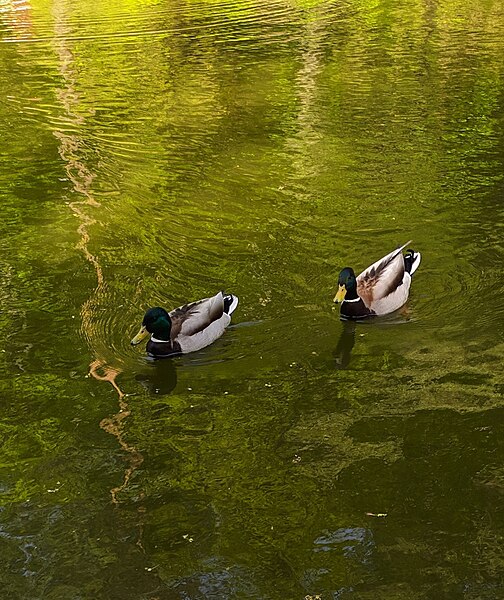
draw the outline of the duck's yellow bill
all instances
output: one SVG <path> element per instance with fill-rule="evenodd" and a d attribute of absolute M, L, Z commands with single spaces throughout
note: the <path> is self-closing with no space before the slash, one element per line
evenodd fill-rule
<path fill-rule="evenodd" d="M 333 300 L 333 302 L 339 303 L 343 302 L 344 299 L 347 291 L 345 285 L 339 285 L 338 291 L 335 296 Z"/>
<path fill-rule="evenodd" d="M 149 333 L 146 328 L 145 326 L 142 326 L 140 330 L 137 334 L 131 341 L 131 345 L 137 345 L 149 335 Z"/>

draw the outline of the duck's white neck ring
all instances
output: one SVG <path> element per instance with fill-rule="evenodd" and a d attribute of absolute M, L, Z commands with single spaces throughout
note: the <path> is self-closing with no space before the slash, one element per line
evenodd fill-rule
<path fill-rule="evenodd" d="M 354 299 L 346 299 L 346 298 L 342 301 L 345 303 L 352 303 L 360 301 L 361 299 L 362 298 L 358 297 Z"/>
<path fill-rule="evenodd" d="M 152 334 L 150 340 L 151 341 L 155 343 L 169 343 L 172 341 L 170 340 L 162 340 L 155 338 Z"/>

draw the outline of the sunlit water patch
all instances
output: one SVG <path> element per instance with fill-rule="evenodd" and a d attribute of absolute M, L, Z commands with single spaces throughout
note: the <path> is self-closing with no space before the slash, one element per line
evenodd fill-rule
<path fill-rule="evenodd" d="M 502 486 L 502 205 L 502 7 L 494 3 L 372 4 L 321 2 L 132 2 L 0 2 L 0 195 L 0 329 L 4 342 L 0 355 L 2 465 L 0 469 L 0 540 L 5 558 L 2 574 L 9 597 L 308 598 L 391 598 L 397 596 L 495 600 L 503 590 L 499 540 L 504 530 L 498 509 Z M 239 295 L 240 304 L 226 333 L 212 347 L 171 360 L 154 361 L 129 343 L 149 305 L 174 306 L 216 293 L 221 288 Z M 403 311 L 368 323 L 342 323 L 332 301 L 340 268 L 350 265 L 358 272 L 409 238 L 423 258 Z"/>

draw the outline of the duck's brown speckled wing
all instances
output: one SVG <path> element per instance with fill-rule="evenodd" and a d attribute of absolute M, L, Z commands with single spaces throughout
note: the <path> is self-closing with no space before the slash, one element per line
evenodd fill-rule
<path fill-rule="evenodd" d="M 378 314 L 385 314 L 401 307 L 407 301 L 411 279 L 405 271 L 404 260 L 402 252 L 409 242 L 372 264 L 357 277 L 357 292 L 367 306 Z"/>
<path fill-rule="evenodd" d="M 220 292 L 214 296 L 184 305 L 173 310 L 169 313 L 172 321 L 171 337 L 173 341 L 180 336 L 190 336 L 200 332 L 207 328 L 213 322 L 221 318 L 224 312 L 224 300 L 222 292 Z"/>
<path fill-rule="evenodd" d="M 199 350 L 211 344 L 221 336 L 231 321 L 231 317 L 224 310 L 224 294 L 220 292 L 214 296 L 182 306 L 170 312 L 170 316 L 172 320 L 171 338 L 173 344 L 178 344 L 183 354 Z"/>

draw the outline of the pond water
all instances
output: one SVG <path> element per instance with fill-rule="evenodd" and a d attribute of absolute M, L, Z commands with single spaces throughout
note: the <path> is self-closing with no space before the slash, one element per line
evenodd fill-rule
<path fill-rule="evenodd" d="M 502 269 L 504 254 L 504 4 L 498 0 L 329 0 L 103 0 L 0 0 L 0 441 L 0 577 L 4 598 L 27 600 L 195 600 L 206 599 L 329 600 L 493 600 L 504 597 L 504 465 L 504 303 Z M 174 306 L 216 293 L 221 288 L 240 296 L 240 304 L 224 337 L 203 351 L 166 361 L 150 361 L 129 343 L 149 305 Z M 423 257 L 405 310 L 393 318 L 369 324 L 342 324 L 332 302 L 340 269 L 349 264 L 359 271 L 410 238 Z"/>

